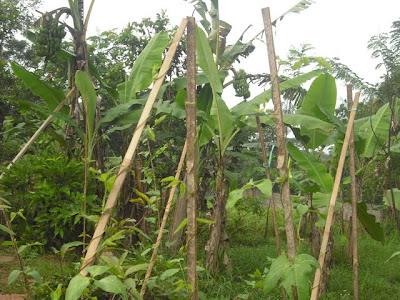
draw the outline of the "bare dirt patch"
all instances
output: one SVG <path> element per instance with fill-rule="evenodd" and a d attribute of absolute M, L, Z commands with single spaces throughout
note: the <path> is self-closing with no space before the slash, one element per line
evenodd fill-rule
<path fill-rule="evenodd" d="M 14 256 L 2 255 L 0 255 L 0 256 L 0 263 L 15 261 L 13 260 L 15 259 Z M 1 297 L 0 299 L 1 300 Z"/>
<path fill-rule="evenodd" d="M 10 294 L 8 295 L 4 294 L 0 294 L 0 300 L 21 300 L 25 299 L 25 296 L 27 295 L 21 294 Z"/>

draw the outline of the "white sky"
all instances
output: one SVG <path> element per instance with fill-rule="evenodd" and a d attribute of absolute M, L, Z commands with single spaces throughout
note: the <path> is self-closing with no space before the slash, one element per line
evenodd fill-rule
<path fill-rule="evenodd" d="M 315 49 L 313 55 L 327 57 L 338 57 L 361 77 L 372 83 L 378 82 L 381 72 L 375 70 L 375 66 L 378 62 L 370 58 L 370 53 L 367 49 L 367 41 L 374 35 L 389 31 L 392 23 L 400 18 L 400 1 L 396 0 L 316 0 L 312 6 L 299 14 L 290 14 L 278 23 L 275 38 L 275 46 L 277 55 L 285 58 L 291 46 L 297 47 L 304 43 L 310 43 Z M 161 9 L 165 9 L 173 25 L 179 25 L 182 18 L 193 13 L 193 5 L 183 0 L 150 0 L 144 1 L 122 0 L 96 0 L 89 26 L 89 36 L 101 31 L 122 27 L 131 21 L 139 21 L 147 16 L 153 18 Z M 228 42 L 233 43 L 248 25 L 253 25 L 244 38 L 250 38 L 263 29 L 261 8 L 269 6 L 273 20 L 299 1 L 287 0 L 249 0 L 245 1 L 229 0 L 220 0 L 220 18 L 233 26 Z M 256 49 L 241 66 L 249 73 L 258 73 L 269 72 L 265 45 L 260 42 L 256 42 Z M 47 11 L 64 6 L 68 6 L 68 0 L 43 0 L 43 11 Z M 227 94 L 230 99 L 225 99 L 231 106 L 241 100 L 231 99 L 232 95 Z M 338 84 L 338 92 L 340 96 L 345 95 L 345 87 Z M 91 0 L 85 0 L 86 9 Z M 260 91 L 252 91 L 253 97 Z"/>

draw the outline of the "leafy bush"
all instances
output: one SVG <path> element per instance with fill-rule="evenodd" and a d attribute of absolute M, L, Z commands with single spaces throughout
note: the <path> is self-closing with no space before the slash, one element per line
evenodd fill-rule
<path fill-rule="evenodd" d="M 83 181 L 83 163 L 61 154 L 55 154 L 43 153 L 42 156 L 36 155 L 27 155 L 7 172 L 0 183 L 0 188 L 5 198 L 11 203 L 13 211 L 22 211 L 26 220 L 19 219 L 14 221 L 14 229 L 20 238 L 27 241 L 39 241 L 48 246 L 55 245 L 59 247 L 62 243 L 75 240 L 82 231 L 81 227 L 82 221 Z M 95 186 L 91 186 L 87 195 L 88 211 L 93 211 L 94 206 L 97 196 L 93 193 Z"/>

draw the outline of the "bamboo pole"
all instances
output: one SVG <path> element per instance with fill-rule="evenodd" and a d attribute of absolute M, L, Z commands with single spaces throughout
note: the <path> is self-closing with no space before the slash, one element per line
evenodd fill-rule
<path fill-rule="evenodd" d="M 173 59 L 178 45 L 181 39 L 187 24 L 187 19 L 183 19 L 173 40 L 158 74 L 157 78 L 150 93 L 129 145 L 115 181 L 107 200 L 104 210 L 99 220 L 81 267 L 80 273 L 86 277 L 87 273 L 84 268 L 91 265 L 93 262 L 95 254 L 111 214 L 112 210 L 115 205 L 121 188 L 123 184 L 134 156 L 139 141 L 147 120 L 150 114 L 160 88 L 162 86 L 164 79 Z"/>
<path fill-rule="evenodd" d="M 256 116 L 256 119 L 259 137 L 261 145 L 263 160 L 265 166 L 265 170 L 267 179 L 271 180 L 270 171 L 268 165 L 268 158 L 265 145 L 263 129 L 262 128 L 260 118 L 259 116 Z M 275 202 L 272 196 L 269 199 L 270 202 L 272 207 L 272 216 L 274 228 L 275 237 L 275 241 L 277 249 L 277 253 L 279 257 L 281 254 L 281 248 L 280 237 L 277 220 L 276 215 L 276 211 Z"/>
<path fill-rule="evenodd" d="M 169 214 L 172 203 L 176 189 L 178 185 L 174 185 L 171 190 L 169 196 L 166 206 L 162 221 L 157 238 L 153 252 L 147 270 L 142 286 L 140 293 L 141 296 L 143 297 L 146 291 L 147 283 L 151 275 L 155 262 L 156 257 L 162 238 Z M 174 178 L 179 180 L 181 172 L 183 167 L 186 155 L 187 149 L 187 143 L 185 142 L 181 155 L 177 170 Z"/>
<path fill-rule="evenodd" d="M 54 115 L 52 114 L 53 115 L 49 115 L 39 128 L 37 130 L 14 158 L 11 163 L 7 166 L 7 169 L 10 169 L 12 165 L 16 163 L 26 152 L 33 143 L 37 138 L 50 123 L 54 117 Z M 53 111 L 53 113 L 57 112 L 63 107 L 66 102 L 71 96 L 75 90 L 74 86 L 67 94 L 65 98 L 61 101 Z M 4 175 L 4 171 L 0 176 L 0 181 Z"/>
<path fill-rule="evenodd" d="M 188 289 L 188 299 L 198 300 L 197 265 L 197 243 L 196 239 L 197 227 L 197 189 L 196 162 L 197 158 L 196 145 L 196 120 L 197 116 L 196 97 L 196 26 L 194 17 L 188 17 L 187 36 L 187 90 L 186 113 L 187 141 L 189 149 L 186 167 L 187 207 L 187 232 L 188 254 L 187 253 L 188 268 L 187 272 L 189 288 Z"/>
<path fill-rule="evenodd" d="M 358 264 L 358 252 L 357 229 L 357 189 L 356 174 L 355 157 L 354 134 L 354 129 L 352 129 L 350 134 L 349 149 L 349 163 L 351 183 L 351 200 L 352 206 L 351 229 L 352 252 L 353 270 L 353 300 L 359 300 L 359 287 Z M 348 108 L 350 111 L 353 104 L 352 89 L 352 85 L 347 85 L 347 96 Z"/>
<path fill-rule="evenodd" d="M 315 300 L 318 299 L 318 294 L 320 282 L 321 275 L 321 271 L 324 267 L 325 256 L 327 248 L 330 233 L 334 212 L 337 197 L 341 180 L 342 173 L 348 147 L 355 117 L 357 107 L 360 95 L 357 91 L 355 98 L 351 111 L 346 132 L 344 142 L 342 148 L 341 155 L 339 161 L 337 170 L 333 189 L 330 201 L 326 223 L 324 230 L 323 238 L 320 251 L 319 258 L 319 262 L 320 268 L 317 269 L 315 274 L 314 281 L 312 289 L 311 300 Z"/>
<path fill-rule="evenodd" d="M 268 51 L 268 55 L 272 88 L 272 98 L 274 106 L 275 124 L 277 136 L 278 159 L 277 160 L 278 167 L 282 181 L 281 184 L 281 200 L 283 205 L 285 218 L 285 227 L 287 240 L 288 256 L 292 262 L 296 254 L 296 236 L 294 228 L 292 212 L 292 206 L 288 176 L 289 176 L 287 164 L 286 135 L 285 126 L 283 122 L 282 105 L 280 95 L 279 81 L 276 62 L 272 28 L 269 7 L 262 9 L 262 13 Z"/>

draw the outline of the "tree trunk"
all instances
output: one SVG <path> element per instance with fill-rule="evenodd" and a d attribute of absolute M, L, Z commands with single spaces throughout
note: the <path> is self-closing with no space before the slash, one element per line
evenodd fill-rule
<path fill-rule="evenodd" d="M 259 137 L 261 145 L 263 160 L 265 167 L 266 175 L 267 179 L 271 180 L 270 171 L 268 165 L 268 158 L 265 146 L 263 128 L 262 130 L 261 122 L 259 116 L 256 116 L 256 119 Z M 272 216 L 274 228 L 275 240 L 277 251 L 278 256 L 281 255 L 281 245 L 278 225 L 276 215 L 276 211 L 275 202 L 273 196 L 271 195 L 269 199 L 269 203 L 272 207 Z M 265 234 L 266 236 L 267 230 L 268 222 L 267 221 Z M 268 217 L 267 215 L 267 219 L 268 221 Z"/>
<path fill-rule="evenodd" d="M 321 273 L 320 287 L 319 290 L 319 299 L 325 293 L 328 287 L 328 280 L 330 273 L 332 257 L 333 252 L 334 242 L 333 233 L 331 232 L 329 237 L 328 244 L 325 257 L 324 267 Z"/>
<path fill-rule="evenodd" d="M 183 236 L 184 231 L 182 230 L 174 234 L 174 233 L 186 217 L 186 209 L 187 205 L 186 196 L 186 192 L 184 195 L 180 194 L 176 203 L 174 210 L 174 212 L 169 230 L 168 241 L 173 244 L 169 247 L 169 250 L 174 253 L 178 251 L 181 246 L 183 242 L 184 234 Z M 186 184 L 186 177 L 185 175 L 184 181 Z"/>
<path fill-rule="evenodd" d="M 319 251 L 320 247 L 320 233 L 317 227 L 316 228 L 316 223 L 318 219 L 318 215 L 314 212 L 310 212 L 309 214 L 310 220 L 310 247 L 311 253 L 314 257 L 318 258 Z M 313 209 L 312 206 L 311 209 Z"/>
<path fill-rule="evenodd" d="M 225 207 L 227 199 L 226 191 L 223 173 L 223 162 L 221 157 L 218 163 L 218 168 L 216 182 L 216 189 L 213 209 L 211 219 L 214 222 L 211 226 L 210 238 L 207 242 L 205 247 L 206 255 L 206 266 L 210 273 L 215 274 L 217 270 L 218 264 L 218 257 L 219 245 L 221 240 L 221 236 L 224 228 L 226 213 Z"/>
<path fill-rule="evenodd" d="M 302 215 L 301 220 L 299 231 L 299 235 L 302 239 L 306 237 L 308 222 L 309 217 L 309 213 L 306 213 Z"/>

